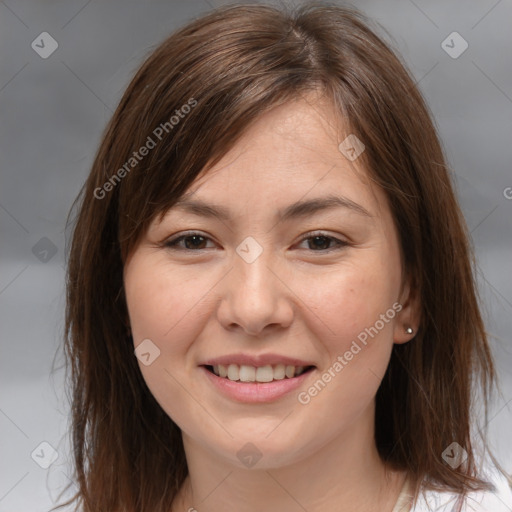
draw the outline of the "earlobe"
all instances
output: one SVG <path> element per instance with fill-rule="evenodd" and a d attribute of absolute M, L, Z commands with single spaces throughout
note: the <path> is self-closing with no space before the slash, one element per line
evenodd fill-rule
<path fill-rule="evenodd" d="M 420 301 L 419 294 L 416 289 L 410 286 L 408 281 L 403 290 L 400 303 L 402 308 L 395 318 L 394 335 L 394 343 L 401 344 L 409 342 L 415 337 L 418 332 L 421 318 L 420 307 Z"/>
<path fill-rule="evenodd" d="M 412 341 L 416 333 L 411 327 L 405 328 L 395 327 L 394 336 L 394 344 L 402 344 Z"/>

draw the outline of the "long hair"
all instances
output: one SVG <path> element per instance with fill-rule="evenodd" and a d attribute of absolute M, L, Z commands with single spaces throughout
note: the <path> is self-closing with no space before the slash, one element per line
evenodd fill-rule
<path fill-rule="evenodd" d="M 461 493 L 492 487 L 478 475 L 471 427 L 472 393 L 481 389 L 486 407 L 496 376 L 478 304 L 469 236 L 453 190 L 450 174 L 431 115 L 407 68 L 364 15 L 352 8 L 317 2 L 286 10 L 264 5 L 233 5 L 217 9 L 177 30 L 151 53 L 131 81 L 105 131 L 89 176 L 74 204 L 76 215 L 68 263 L 65 349 L 72 403 L 72 441 L 77 492 L 71 500 L 81 504 L 85 512 L 167 512 L 188 473 L 180 430 L 161 408 L 145 384 L 134 355 L 123 285 L 123 264 L 152 220 L 172 206 L 200 174 L 215 165 L 263 112 L 317 90 L 331 103 L 333 111 L 366 146 L 359 159 L 373 181 L 385 191 L 399 236 L 404 271 L 421 303 L 421 326 L 412 341 L 394 346 L 389 365 L 376 397 L 375 440 L 381 459 L 394 468 L 406 470 L 416 483 Z M 443 451 L 456 440 L 469 454 L 466 463 L 454 469 L 442 460 Z"/>

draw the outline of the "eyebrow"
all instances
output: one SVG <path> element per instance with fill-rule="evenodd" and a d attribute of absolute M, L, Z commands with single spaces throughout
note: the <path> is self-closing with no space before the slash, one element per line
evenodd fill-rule
<path fill-rule="evenodd" d="M 291 219 L 302 218 L 325 210 L 337 208 L 343 208 L 348 209 L 363 216 L 371 218 L 373 217 L 364 207 L 345 197 L 341 196 L 327 195 L 329 196 L 310 199 L 296 202 L 277 212 L 276 217 L 283 222 Z M 201 200 L 197 200 L 188 199 L 185 197 L 177 201 L 172 209 L 177 208 L 185 211 L 191 214 L 208 218 L 215 218 L 225 221 L 229 221 L 231 217 L 229 210 L 224 206 L 207 203 Z"/>

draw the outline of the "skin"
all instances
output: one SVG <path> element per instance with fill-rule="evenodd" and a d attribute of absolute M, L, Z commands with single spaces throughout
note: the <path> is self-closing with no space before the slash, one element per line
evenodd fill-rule
<path fill-rule="evenodd" d="M 417 308 L 402 277 L 398 237 L 385 195 L 369 183 L 366 171 L 344 157 L 337 146 L 345 138 L 332 116 L 332 107 L 312 96 L 283 105 L 262 115 L 223 160 L 195 181 L 193 198 L 230 207 L 232 218 L 228 221 L 200 217 L 171 207 L 161 222 L 156 218 L 126 262 L 124 270 L 125 288 L 134 345 L 149 337 L 161 353 L 148 367 L 138 361 L 143 377 L 159 404 L 182 430 L 189 474 L 172 510 L 210 512 L 222 510 L 337 511 L 392 511 L 406 474 L 389 470 L 380 460 L 374 441 L 375 396 L 388 364 L 393 344 L 407 342 L 413 337 L 404 330 L 418 325 Z M 198 366 L 205 359 L 234 353 L 261 354 L 270 352 L 289 355 L 313 362 L 316 368 L 299 391 L 306 390 L 351 347 L 352 341 L 398 301 L 403 307 L 333 379 L 307 405 L 300 404 L 295 391 L 272 403 L 242 404 L 221 395 L 208 381 Z M 276 211 L 296 201 L 330 194 L 343 195 L 368 210 L 371 218 L 345 208 L 327 210 L 302 218 L 281 222 L 275 219 Z M 248 235 L 254 238 L 264 250 L 254 262 L 248 264 L 235 250 Z M 235 454 L 249 441 L 263 454 L 256 465 L 247 469 Z M 192 229 L 207 239 L 182 241 L 174 250 L 163 245 L 172 237 Z M 349 243 L 337 249 L 329 239 L 300 241 L 312 229 Z"/>

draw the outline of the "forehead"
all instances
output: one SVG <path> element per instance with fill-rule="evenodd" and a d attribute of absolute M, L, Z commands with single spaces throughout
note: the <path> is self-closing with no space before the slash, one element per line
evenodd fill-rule
<path fill-rule="evenodd" d="M 230 151 L 214 166 L 203 171 L 176 204 L 164 212 L 161 217 L 171 212 L 199 214 L 227 221 L 235 214 L 265 210 L 281 220 L 312 214 L 323 209 L 342 208 L 349 212 L 370 218 L 380 211 L 384 199 L 383 193 L 372 186 L 365 169 L 356 161 L 349 160 L 339 149 L 339 145 L 346 132 L 339 121 L 332 115 L 332 108 L 322 103 L 298 100 L 273 109 L 260 116 L 249 128 Z"/>

